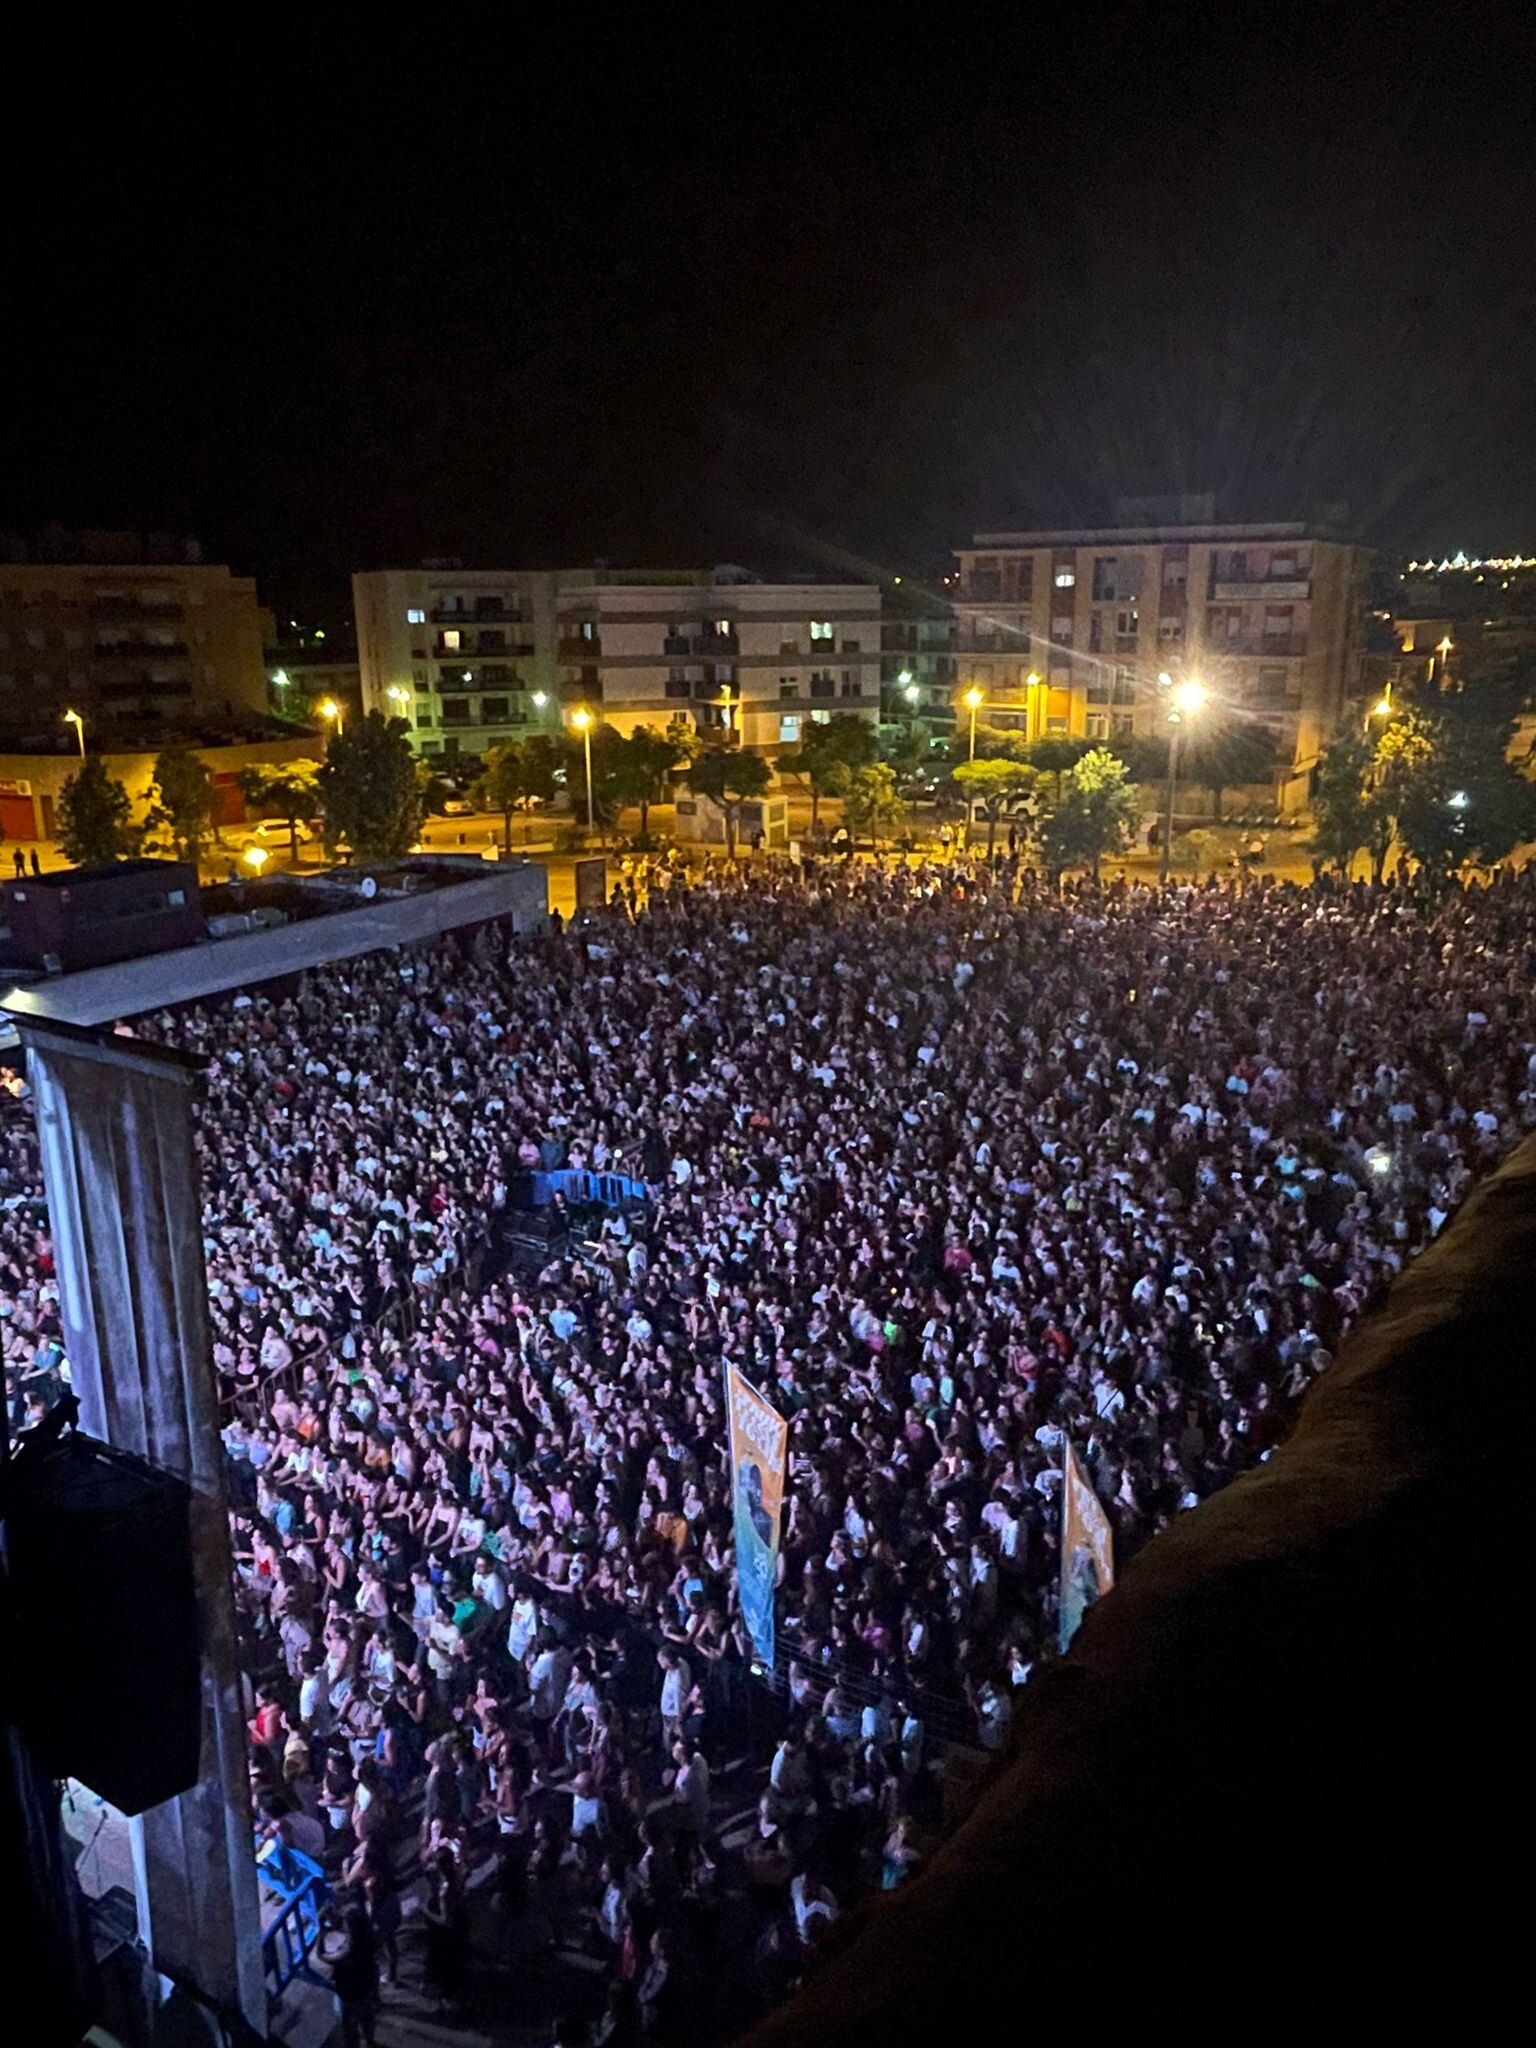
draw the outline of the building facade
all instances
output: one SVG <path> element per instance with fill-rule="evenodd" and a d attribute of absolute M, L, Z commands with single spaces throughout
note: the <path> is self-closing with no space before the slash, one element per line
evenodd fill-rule
<path fill-rule="evenodd" d="M 132 535 L 81 535 L 76 541 L 83 558 L 61 562 L 0 560 L 0 744 L 26 749 L 58 747 L 66 711 L 77 712 L 88 734 L 108 744 L 138 743 L 175 734 L 233 734 L 265 721 L 267 697 L 256 583 L 196 558 L 195 544 L 183 544 L 176 558 L 148 559 Z"/>
<path fill-rule="evenodd" d="M 359 680 L 362 708 L 409 719 L 416 749 L 425 756 L 480 755 L 504 740 L 558 727 L 559 720 L 556 612 L 559 576 L 547 571 L 472 571 L 429 564 L 417 570 L 367 572 L 352 578 Z"/>
<path fill-rule="evenodd" d="M 953 722 L 956 688 L 956 616 L 947 591 L 935 592 L 900 580 L 883 592 L 883 717 L 897 723 L 917 716 L 932 725 Z"/>
<path fill-rule="evenodd" d="M 799 746 L 806 726 L 843 713 L 878 722 L 882 655 L 882 592 L 873 584 L 759 581 L 744 570 L 725 566 L 700 572 L 584 571 L 561 576 L 559 610 L 561 693 L 566 711 L 584 703 L 621 731 L 679 723 L 770 754 Z"/>
<path fill-rule="evenodd" d="M 1053 733 L 1100 739 L 1154 734 L 1161 728 L 1160 675 L 1198 679 L 1233 713 L 1260 721 L 1277 735 L 1279 779 L 1296 792 L 1362 687 L 1372 557 L 1367 549 L 1302 525 L 1198 524 L 978 535 L 958 556 L 956 655 L 959 687 L 980 687 L 991 723 L 1022 728 L 1031 739 Z"/>

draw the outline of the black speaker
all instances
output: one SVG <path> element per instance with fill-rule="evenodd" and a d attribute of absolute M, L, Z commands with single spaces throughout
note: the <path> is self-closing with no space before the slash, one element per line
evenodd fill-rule
<path fill-rule="evenodd" d="M 200 1654 L 191 1544 L 191 1490 L 179 1478 L 77 1432 L 23 1445 L 5 1475 L 7 1639 L 4 1658 L 7 1707 L 39 1765 L 55 1777 L 73 1776 L 127 1814 L 136 1814 L 191 1787 L 198 1780 L 201 1718 Z"/>

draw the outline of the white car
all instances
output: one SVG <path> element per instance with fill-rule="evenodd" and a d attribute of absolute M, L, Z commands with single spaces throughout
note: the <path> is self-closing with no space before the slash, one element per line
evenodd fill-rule
<path fill-rule="evenodd" d="M 253 843 L 269 848 L 276 847 L 285 848 L 290 845 L 291 832 L 288 821 L 280 818 L 267 818 L 256 823 L 249 834 Z M 310 843 L 316 837 L 312 827 L 300 819 L 291 830 L 300 845 Z"/>

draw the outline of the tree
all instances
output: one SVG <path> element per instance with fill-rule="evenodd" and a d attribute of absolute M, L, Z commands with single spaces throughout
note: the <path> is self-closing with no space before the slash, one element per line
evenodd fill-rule
<path fill-rule="evenodd" d="M 365 861 L 396 858 L 408 851 L 418 835 L 421 819 L 421 796 L 405 723 L 371 711 L 331 739 L 319 781 L 326 841 L 331 848 L 346 840 L 355 859 Z"/>
<path fill-rule="evenodd" d="M 1093 748 L 1094 742 L 1057 734 L 1046 734 L 1028 745 L 1025 757 L 1031 765 L 1055 777 L 1055 800 L 1058 806 L 1063 802 L 1063 779 Z"/>
<path fill-rule="evenodd" d="M 1131 733 L 1117 736 L 1109 742 L 1109 750 L 1126 763 L 1130 781 L 1138 784 L 1166 782 L 1169 763 L 1169 745 L 1166 737 L 1159 735 L 1140 735 Z"/>
<path fill-rule="evenodd" d="M 177 857 L 195 866 L 200 863 L 204 843 L 213 824 L 216 800 L 212 773 L 198 756 L 183 747 L 168 747 L 156 757 L 152 773 L 154 800 L 145 820 L 149 830 L 169 834 Z"/>
<path fill-rule="evenodd" d="M 1223 793 L 1229 788 L 1268 781 L 1273 778 L 1276 756 L 1276 736 L 1267 728 L 1250 720 L 1227 718 L 1208 726 L 1196 725 L 1190 740 L 1186 742 L 1189 778 L 1212 793 L 1212 821 L 1221 822 Z"/>
<path fill-rule="evenodd" d="M 884 729 L 879 738 L 880 757 L 890 767 L 898 779 L 910 777 L 929 759 L 931 750 L 926 730 L 914 721 Z"/>
<path fill-rule="evenodd" d="M 100 756 L 90 755 L 64 784 L 58 800 L 57 836 L 67 859 L 75 866 L 95 866 L 124 859 L 137 850 L 139 836 L 130 823 L 130 800 L 124 783 L 108 775 Z"/>
<path fill-rule="evenodd" d="M 808 781 L 811 795 L 811 828 L 814 835 L 819 823 L 819 803 L 824 797 L 845 795 L 855 770 L 873 763 L 878 753 L 878 735 L 868 723 L 854 715 L 838 714 L 825 723 L 812 723 L 805 731 L 799 749 L 783 758 L 781 765 L 786 771 L 800 775 Z"/>
<path fill-rule="evenodd" d="M 320 764 L 307 758 L 280 763 L 257 763 L 242 769 L 238 776 L 238 785 L 245 800 L 261 811 L 281 817 L 288 826 L 290 834 L 290 860 L 295 867 L 299 861 L 298 824 L 316 815 L 320 805 Z"/>
<path fill-rule="evenodd" d="M 1536 833 L 1536 789 L 1506 757 L 1513 719 L 1502 714 L 1491 715 L 1488 701 L 1468 703 L 1466 691 L 1439 695 L 1430 708 L 1391 720 L 1376 749 L 1385 800 L 1391 800 L 1393 829 L 1402 846 L 1431 882 L 1439 883 L 1468 860 L 1491 865 Z"/>
<path fill-rule="evenodd" d="M 1322 866 L 1335 868 L 1346 879 L 1356 855 L 1371 839 L 1374 812 L 1366 780 L 1374 752 L 1371 740 L 1353 731 L 1337 737 L 1322 754 L 1315 773 L 1312 806 L 1315 827 L 1310 850 Z"/>
<path fill-rule="evenodd" d="M 647 836 L 650 804 L 663 800 L 669 776 L 697 750 L 691 735 L 666 734 L 644 725 L 635 728 L 623 741 L 614 765 L 621 803 L 639 807 L 641 837 Z"/>
<path fill-rule="evenodd" d="M 881 836 L 893 836 L 906 821 L 906 807 L 898 790 L 894 771 L 888 764 L 876 762 L 853 772 L 844 805 L 844 821 L 855 841 L 861 834 L 869 836 L 873 846 L 878 847 Z"/>
<path fill-rule="evenodd" d="M 585 820 L 587 808 L 587 765 L 590 751 L 592 778 L 592 815 L 601 833 L 615 823 L 624 798 L 623 753 L 625 741 L 614 726 L 599 723 L 590 732 L 589 740 L 572 734 L 564 741 L 566 777 L 574 818 Z"/>
<path fill-rule="evenodd" d="M 741 803 L 763 795 L 772 783 L 772 770 L 762 757 L 748 749 L 710 748 L 690 766 L 689 779 L 692 787 L 718 804 L 724 813 L 729 858 L 735 857 Z"/>
<path fill-rule="evenodd" d="M 492 747 L 486 756 L 484 769 L 472 786 L 471 800 L 477 807 L 501 812 L 503 819 L 503 852 L 511 853 L 510 831 L 513 813 L 530 795 L 523 745 L 515 741 L 508 741 Z"/>
<path fill-rule="evenodd" d="M 973 800 L 981 805 L 988 822 L 987 859 L 991 860 L 995 851 L 997 826 L 1010 802 L 1034 793 L 1041 779 L 1041 771 L 1027 764 L 1007 759 L 980 758 L 962 763 L 953 768 L 952 778 L 968 801 Z"/>
<path fill-rule="evenodd" d="M 1103 855 L 1127 847 L 1134 833 L 1139 817 L 1138 800 L 1125 764 L 1108 750 L 1094 749 L 1086 752 L 1068 773 L 1063 797 L 1043 829 L 1042 842 L 1046 859 L 1054 869 L 1087 865 L 1097 881 Z"/>

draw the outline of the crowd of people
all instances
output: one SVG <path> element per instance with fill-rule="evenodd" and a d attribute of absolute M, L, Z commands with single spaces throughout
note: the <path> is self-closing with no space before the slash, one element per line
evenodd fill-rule
<path fill-rule="evenodd" d="M 496 1937 L 530 1960 L 578 1947 L 605 1960 L 612 1991 L 595 2038 L 732 2030 L 746 1981 L 704 1967 L 711 1943 L 750 1941 L 760 1997 L 778 1996 L 857 1897 L 902 1883 L 935 1842 L 943 1746 L 1004 1747 L 1019 1690 L 1056 1640 L 1063 1463 L 1075 1452 L 1111 1521 L 1118 1561 L 1271 1448 L 1349 1327 L 1536 1118 L 1536 1024 L 1529 993 L 1536 892 L 1527 876 L 1425 902 L 1403 887 L 1051 885 L 1015 858 L 629 876 L 606 912 L 515 939 L 496 925 L 132 1026 L 208 1056 L 199 1126 L 215 1360 L 226 1409 L 241 1623 L 252 1686 L 253 1792 L 268 1854 L 313 1854 L 341 1886 L 337 1976 L 355 2036 L 366 2039 L 405 1922 L 421 1929 L 432 1994 L 452 2008 L 471 1977 L 470 1878 L 493 1868 Z M 66 1368 L 31 1116 L 23 1093 L 0 1102 L 0 1299 L 10 1423 L 36 1421 Z M 736 1365 L 790 1422 L 776 1669 L 762 1670 L 736 1610 L 722 1367 Z M 646 1182 L 648 1192 L 514 1257 L 504 1227 L 536 1174 L 585 1168 Z"/>

